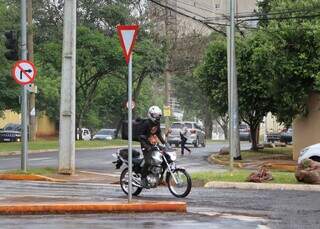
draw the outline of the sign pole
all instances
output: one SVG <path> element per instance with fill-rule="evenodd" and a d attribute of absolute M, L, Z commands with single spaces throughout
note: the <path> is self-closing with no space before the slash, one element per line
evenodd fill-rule
<path fill-rule="evenodd" d="M 132 53 L 131 53 L 129 58 L 128 71 L 128 147 L 129 173 L 128 196 L 128 202 L 130 203 L 132 200 Z"/>
<path fill-rule="evenodd" d="M 128 110 L 128 177 L 128 202 L 130 203 L 132 200 L 132 112 L 133 106 L 132 108 L 133 103 L 132 98 L 132 52 L 137 35 L 138 30 L 139 26 L 137 25 L 117 25 L 117 29 L 120 41 L 120 45 L 121 45 L 126 62 L 128 65 L 128 100 L 127 104 Z"/>
<path fill-rule="evenodd" d="M 27 90 L 26 85 L 22 85 L 22 91 L 21 112 L 21 116 L 22 138 L 22 142 L 21 163 L 21 170 L 25 172 L 27 171 L 28 151 L 28 117 L 27 104 L 28 106 Z M 27 57 L 27 48 L 26 46 L 27 42 L 27 33 L 26 26 L 27 28 L 26 11 L 26 0 L 21 0 L 21 59 L 26 61 Z"/>

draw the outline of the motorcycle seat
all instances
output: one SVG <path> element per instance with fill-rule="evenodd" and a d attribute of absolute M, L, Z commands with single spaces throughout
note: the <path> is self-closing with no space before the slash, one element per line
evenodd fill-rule
<path fill-rule="evenodd" d="M 119 154 L 123 159 L 128 160 L 128 149 L 124 148 L 126 149 L 120 149 Z M 140 152 L 138 150 L 132 149 L 132 157 L 133 159 L 141 157 L 140 156 Z"/>
<path fill-rule="evenodd" d="M 142 158 L 133 158 L 132 161 L 133 164 L 136 165 L 140 165 L 144 159 Z"/>

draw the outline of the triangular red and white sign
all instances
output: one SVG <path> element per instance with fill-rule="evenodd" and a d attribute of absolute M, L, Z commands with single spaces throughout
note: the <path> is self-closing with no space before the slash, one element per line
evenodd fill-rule
<path fill-rule="evenodd" d="M 130 57 L 131 54 L 137 37 L 139 26 L 137 25 L 118 25 L 117 28 L 118 34 L 125 59 L 127 64 L 129 63 Z"/>

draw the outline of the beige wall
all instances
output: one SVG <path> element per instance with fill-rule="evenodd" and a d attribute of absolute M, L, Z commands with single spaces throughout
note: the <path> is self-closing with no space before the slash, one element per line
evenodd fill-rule
<path fill-rule="evenodd" d="M 53 137 L 57 135 L 57 132 L 54 123 L 45 115 L 43 115 L 37 118 L 37 137 Z"/>
<path fill-rule="evenodd" d="M 297 160 L 300 150 L 310 145 L 320 142 L 320 94 L 314 94 L 309 97 L 308 106 L 309 112 L 307 117 L 298 118 L 294 120 L 293 127 L 293 154 L 294 160 Z"/>
<path fill-rule="evenodd" d="M 0 128 L 3 128 L 6 124 L 11 123 L 19 124 L 20 122 L 20 114 L 17 113 L 9 110 L 5 110 L 7 111 L 4 111 L 4 115 L 1 119 L 0 117 Z"/>
<path fill-rule="evenodd" d="M 40 137 L 52 137 L 57 135 L 57 132 L 54 123 L 51 121 L 49 119 L 46 115 L 41 115 L 43 116 L 37 117 L 37 136 Z M 17 113 L 10 110 L 6 110 L 4 113 L 4 115 L 1 119 L 0 117 L 0 128 L 3 128 L 6 124 L 11 123 L 19 124 L 21 122 L 20 119 L 21 115 Z"/>

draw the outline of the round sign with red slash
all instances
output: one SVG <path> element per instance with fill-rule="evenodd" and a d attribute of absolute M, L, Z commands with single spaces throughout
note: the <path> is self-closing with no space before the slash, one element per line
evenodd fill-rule
<path fill-rule="evenodd" d="M 37 71 L 33 63 L 25 60 L 19 60 L 21 61 L 16 62 L 12 69 L 11 74 L 14 79 L 18 84 L 23 85 L 29 84 L 33 82 L 37 73 Z"/>
<path fill-rule="evenodd" d="M 135 107 L 135 101 L 132 100 L 132 104 L 130 105 L 132 105 L 132 109 L 136 108 Z M 128 102 L 126 102 L 126 103 L 126 107 L 128 110 L 129 106 Z"/>

